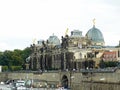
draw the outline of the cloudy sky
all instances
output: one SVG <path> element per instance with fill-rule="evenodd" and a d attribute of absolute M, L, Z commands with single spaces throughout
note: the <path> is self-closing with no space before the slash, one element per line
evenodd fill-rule
<path fill-rule="evenodd" d="M 53 33 L 60 38 L 64 35 L 67 28 L 69 29 L 68 35 L 69 34 L 70 36 L 70 32 L 75 29 L 82 31 L 84 37 L 87 32 L 93 25 L 92 21 L 95 17 L 96 21 L 96 27 L 102 31 L 105 41 L 106 45 L 118 45 L 118 43 L 120 39 L 120 0 L 0 0 L 0 51 L 9 50 L 19 49 L 23 49 L 30 46 L 33 42 L 33 39 L 40 40 L 40 39 L 44 39 L 44 40 L 48 39 L 50 35 L 53 35 Z"/>

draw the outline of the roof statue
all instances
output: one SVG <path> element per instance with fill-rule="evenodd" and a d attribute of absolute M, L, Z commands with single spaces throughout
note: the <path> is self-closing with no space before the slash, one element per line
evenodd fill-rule
<path fill-rule="evenodd" d="M 33 39 L 33 44 L 36 44 L 36 38 Z"/>
<path fill-rule="evenodd" d="M 65 36 L 68 35 L 68 31 L 69 29 L 67 27 L 65 34 Z"/>

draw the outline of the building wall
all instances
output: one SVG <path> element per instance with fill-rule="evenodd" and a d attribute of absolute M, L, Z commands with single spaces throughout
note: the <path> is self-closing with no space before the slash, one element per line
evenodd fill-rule
<path fill-rule="evenodd" d="M 94 74 L 89 73 L 86 75 L 81 74 L 83 73 L 75 72 L 47 72 L 42 74 L 26 73 L 0 73 L 0 81 L 3 81 L 7 79 L 34 79 L 45 80 L 52 84 L 56 85 L 56 86 L 60 83 L 63 76 L 66 75 L 68 79 L 69 83 L 69 87 L 73 88 L 71 89 L 74 90 L 119 90 L 120 88 L 120 70 L 118 70 L 114 73 L 92 73 Z"/>

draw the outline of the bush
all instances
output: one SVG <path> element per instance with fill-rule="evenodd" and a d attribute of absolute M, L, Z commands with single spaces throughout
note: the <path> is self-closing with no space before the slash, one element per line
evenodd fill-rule
<path fill-rule="evenodd" d="M 11 71 L 17 71 L 22 69 L 22 66 L 12 66 L 10 67 Z"/>
<path fill-rule="evenodd" d="M 8 66 L 2 66 L 2 71 L 8 71 Z"/>

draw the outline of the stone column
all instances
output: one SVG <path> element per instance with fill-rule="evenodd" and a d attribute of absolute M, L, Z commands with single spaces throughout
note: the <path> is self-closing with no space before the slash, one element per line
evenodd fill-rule
<path fill-rule="evenodd" d="M 37 54 L 37 60 L 36 64 L 38 65 L 36 67 L 39 71 L 40 68 L 39 57 Z"/>
<path fill-rule="evenodd" d="M 31 69 L 33 69 L 33 60 L 34 62 L 33 58 L 34 58 L 32 55 L 31 62 L 31 67 L 30 65 Z"/>
<path fill-rule="evenodd" d="M 55 68 L 54 61 L 54 51 L 52 54 L 52 68 Z"/>
<path fill-rule="evenodd" d="M 66 51 L 65 50 L 63 51 L 64 55 L 64 70 L 66 70 Z"/>
<path fill-rule="evenodd" d="M 45 68 L 45 51 L 43 51 L 42 63 L 42 69 L 44 72 Z"/>

